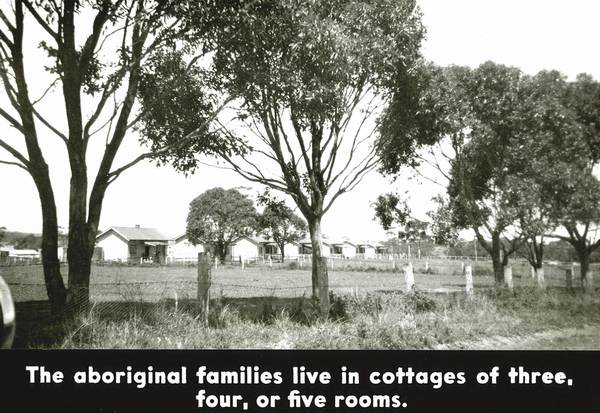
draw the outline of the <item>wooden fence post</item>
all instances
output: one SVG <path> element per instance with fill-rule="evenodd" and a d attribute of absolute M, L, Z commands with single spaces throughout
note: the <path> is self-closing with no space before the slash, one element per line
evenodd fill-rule
<path fill-rule="evenodd" d="M 566 270 L 566 285 L 567 289 L 571 290 L 573 287 L 573 268 L 569 268 L 567 269 Z"/>
<path fill-rule="evenodd" d="M 535 272 L 537 284 L 538 288 L 543 289 L 545 289 L 546 285 L 545 283 L 545 279 L 544 270 L 542 266 L 541 268 L 535 269 Z"/>
<path fill-rule="evenodd" d="M 504 279 L 505 285 L 509 290 L 513 290 L 513 285 L 514 287 L 513 280 L 513 276 L 512 267 L 507 265 L 504 269 Z"/>
<path fill-rule="evenodd" d="M 474 292 L 473 283 L 472 266 L 470 265 L 466 265 L 465 268 L 466 289 L 466 292 L 467 296 L 472 297 Z"/>
<path fill-rule="evenodd" d="M 429 273 L 429 263 L 427 260 L 425 263 L 425 273 Z"/>
<path fill-rule="evenodd" d="M 588 271 L 585 278 L 582 279 L 583 287 L 585 292 L 588 293 L 592 293 L 594 290 L 594 277 L 593 272 L 591 268 L 588 268 Z"/>
<path fill-rule="evenodd" d="M 244 260 L 245 262 L 244 257 L 240 256 L 241 268 L 242 271 L 244 271 L 245 263 L 244 264 Z"/>
<path fill-rule="evenodd" d="M 404 273 L 406 288 L 406 292 L 408 293 L 413 291 L 414 289 L 415 284 L 414 279 L 413 267 L 411 262 L 408 262 L 406 266 L 404 266 Z"/>
<path fill-rule="evenodd" d="M 211 264 L 210 253 L 198 253 L 198 283 L 197 296 L 199 309 L 204 325 L 208 325 L 209 306 L 210 296 L 211 274 Z"/>
<path fill-rule="evenodd" d="M 215 256 L 214 261 L 215 270 L 218 269 L 218 257 Z"/>

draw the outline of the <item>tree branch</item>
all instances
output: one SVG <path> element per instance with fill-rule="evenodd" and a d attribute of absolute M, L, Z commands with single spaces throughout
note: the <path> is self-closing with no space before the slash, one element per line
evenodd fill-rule
<path fill-rule="evenodd" d="M 61 39 L 59 33 L 53 30 L 46 22 L 37 11 L 33 5 L 31 4 L 29 0 L 18 0 L 22 2 L 41 27 L 55 40 L 57 44 L 61 44 Z"/>
<path fill-rule="evenodd" d="M 16 162 L 12 162 L 8 161 L 0 160 L 0 164 L 8 165 L 13 166 L 19 167 L 27 172 L 29 172 L 29 169 L 24 165 L 20 163 Z"/>

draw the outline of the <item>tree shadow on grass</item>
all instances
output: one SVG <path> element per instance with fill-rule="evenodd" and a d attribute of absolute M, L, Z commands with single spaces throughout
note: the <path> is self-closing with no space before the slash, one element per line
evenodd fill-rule
<path fill-rule="evenodd" d="M 13 348 L 60 348 L 63 342 L 80 327 L 87 316 L 95 322 L 112 322 L 117 323 L 133 320 L 144 325 L 154 325 L 166 316 L 175 312 L 194 318 L 200 317 L 198 301 L 194 299 L 163 299 L 155 302 L 138 300 L 130 301 L 104 301 L 92 303 L 89 309 L 79 317 L 57 317 L 51 315 L 48 301 L 29 301 L 16 303 L 17 327 Z M 241 321 L 259 323 L 272 323 L 279 316 L 283 314 L 295 321 L 304 324 L 311 324 L 318 316 L 318 307 L 307 297 L 290 297 L 258 296 L 260 297 L 236 298 L 219 297 L 211 300 L 210 306 L 209 327 L 219 328 L 220 315 L 226 310 Z"/>

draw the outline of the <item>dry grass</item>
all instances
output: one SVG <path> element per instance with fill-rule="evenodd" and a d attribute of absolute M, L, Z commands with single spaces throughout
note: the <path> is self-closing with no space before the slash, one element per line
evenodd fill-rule
<path fill-rule="evenodd" d="M 220 267 L 213 275 L 210 327 L 204 326 L 198 317 L 194 300 L 196 293 L 196 269 L 192 267 L 154 267 L 98 266 L 93 268 L 91 291 L 93 306 L 85 316 L 66 322 L 52 320 L 49 315 L 40 267 L 11 267 L 3 271 L 17 301 L 18 330 L 16 343 L 18 347 L 65 348 L 410 348 L 461 347 L 460 343 L 471 343 L 490 337 L 522 337 L 550 330 L 600 325 L 600 296 L 589 296 L 555 287 L 544 293 L 537 291 L 524 266 L 521 271 L 515 266 L 515 293 L 495 292 L 489 288 L 493 283 L 488 264 L 478 263 L 475 269 L 476 297 L 469 301 L 462 292 L 465 280 L 460 273 L 460 262 L 449 262 L 443 272 L 431 263 L 432 273 L 425 274 L 419 263 L 415 264 L 417 286 L 421 292 L 413 295 L 403 294 L 404 282 L 401 273 L 360 267 L 334 269 L 330 274 L 330 284 L 334 297 L 331 317 L 325 319 L 319 318 L 310 300 L 310 273 L 305 269 L 247 267 L 244 272 L 238 267 Z M 546 270 L 549 285 L 564 285 L 564 269 Z M 572 340 L 541 343 L 542 348 L 578 348 Z M 584 340 L 584 346 L 594 346 L 597 340 Z"/>
<path fill-rule="evenodd" d="M 325 319 L 319 317 L 308 299 L 257 298 L 244 301 L 222 297 L 213 300 L 208 326 L 204 326 L 198 316 L 193 302 L 179 303 L 176 309 L 173 302 L 148 303 L 140 302 L 118 303 L 117 309 L 97 304 L 84 316 L 66 323 L 57 323 L 31 327 L 26 341 L 21 340 L 20 345 L 28 347 L 55 348 L 192 348 L 248 348 L 403 349 L 470 348 L 463 343 L 473 343 L 491 337 L 525 337 L 548 330 L 583 328 L 590 325 L 600 326 L 600 297 L 570 293 L 563 290 L 551 290 L 544 293 L 528 288 L 516 290 L 514 294 L 489 290 L 468 300 L 463 294 L 405 294 L 396 292 L 359 294 L 351 294 L 333 298 L 332 313 Z M 560 349 L 571 348 L 565 343 L 548 342 L 541 348 Z"/>

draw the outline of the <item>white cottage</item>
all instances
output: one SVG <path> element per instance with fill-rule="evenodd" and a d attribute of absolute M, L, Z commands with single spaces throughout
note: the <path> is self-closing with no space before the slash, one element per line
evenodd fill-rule
<path fill-rule="evenodd" d="M 367 242 L 357 243 L 357 254 L 360 258 L 369 259 L 374 259 L 376 256 L 376 248 L 374 244 Z"/>
<path fill-rule="evenodd" d="M 312 254 L 312 244 L 310 238 L 305 238 L 299 242 L 299 249 L 301 254 Z M 332 246 L 330 242 L 326 239 L 322 239 L 322 243 L 321 254 L 323 257 L 327 257 L 331 255 L 332 251 Z"/>
<path fill-rule="evenodd" d="M 177 237 L 176 237 L 169 241 L 169 245 L 167 255 L 169 261 L 192 261 L 197 259 L 198 253 L 205 252 L 204 246 L 200 244 L 196 245 L 192 244 L 187 238 L 186 234 L 183 234 Z"/>
<path fill-rule="evenodd" d="M 139 226 L 132 227 L 111 227 L 97 236 L 96 241 L 96 257 L 102 260 L 109 261 L 134 262 L 151 262 L 163 264 L 166 262 L 169 240 L 171 240 L 154 228 L 144 228 Z"/>
<path fill-rule="evenodd" d="M 357 248 L 355 244 L 347 240 L 331 241 L 331 251 L 332 255 L 340 256 L 346 259 L 351 259 L 356 257 Z"/>
<path fill-rule="evenodd" d="M 262 256 L 265 252 L 265 246 L 266 240 L 260 237 L 254 236 L 242 236 L 231 243 L 227 250 L 226 257 L 233 261 L 237 261 L 241 258 L 245 260 Z"/>

